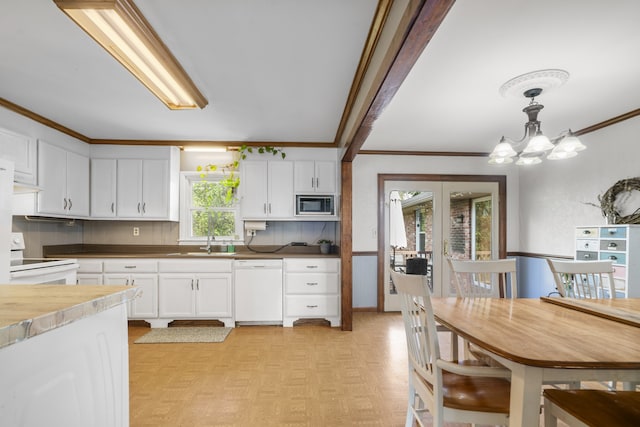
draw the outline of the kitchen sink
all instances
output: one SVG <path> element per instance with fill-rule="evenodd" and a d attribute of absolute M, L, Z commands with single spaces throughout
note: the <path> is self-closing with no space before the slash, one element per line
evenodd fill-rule
<path fill-rule="evenodd" d="M 169 256 L 192 256 L 213 257 L 220 257 L 233 256 L 237 253 L 235 252 L 213 252 L 209 253 L 205 252 L 186 252 L 182 253 L 170 253 L 166 255 Z"/>

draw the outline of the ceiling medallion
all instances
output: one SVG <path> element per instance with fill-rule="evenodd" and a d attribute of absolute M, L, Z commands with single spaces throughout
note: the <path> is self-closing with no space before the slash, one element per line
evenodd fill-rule
<path fill-rule="evenodd" d="M 499 89 L 500 94 L 504 97 L 510 96 L 520 98 L 524 92 L 536 88 L 541 90 L 547 92 L 551 89 L 561 86 L 569 79 L 569 72 L 559 69 L 544 69 L 526 73 L 511 79 L 503 84 Z"/>

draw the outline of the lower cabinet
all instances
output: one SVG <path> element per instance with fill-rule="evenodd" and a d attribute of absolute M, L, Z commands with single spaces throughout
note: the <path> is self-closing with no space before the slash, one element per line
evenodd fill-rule
<path fill-rule="evenodd" d="M 154 319 L 158 318 L 158 261 L 151 259 L 106 259 L 103 263 L 104 274 L 102 282 L 106 285 L 114 285 L 135 286 L 141 288 L 142 292 L 140 296 L 128 303 L 128 319 L 142 319 L 153 325 Z"/>
<path fill-rule="evenodd" d="M 159 322 L 169 322 L 179 319 L 218 319 L 228 327 L 234 327 L 233 302 L 232 260 L 168 260 L 159 262 L 159 287 L 158 312 Z"/>
<path fill-rule="evenodd" d="M 328 320 L 334 326 L 340 326 L 340 301 L 339 258 L 289 258 L 284 261 L 284 286 L 285 290 L 283 326 L 293 326 L 294 321 L 301 319 L 319 318 Z"/>

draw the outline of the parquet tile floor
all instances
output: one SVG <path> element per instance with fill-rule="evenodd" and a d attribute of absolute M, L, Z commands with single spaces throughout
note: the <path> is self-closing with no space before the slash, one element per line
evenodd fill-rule
<path fill-rule="evenodd" d="M 193 344 L 133 344 L 134 340 L 148 331 L 148 327 L 135 324 L 129 325 L 130 375 L 130 427 L 285 426 L 289 427 L 362 426 L 394 427 L 404 425 L 407 405 L 407 359 L 402 319 L 398 313 L 380 313 L 358 312 L 353 314 L 353 332 L 345 332 L 327 326 L 305 325 L 288 328 L 276 326 L 242 326 L 234 329 L 223 343 Z M 446 357 L 450 347 L 444 344 L 442 352 Z M 446 333 L 441 341 L 447 342 Z"/>

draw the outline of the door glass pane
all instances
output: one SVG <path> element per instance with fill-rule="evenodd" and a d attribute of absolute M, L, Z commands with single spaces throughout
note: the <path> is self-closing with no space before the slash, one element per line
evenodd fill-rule
<path fill-rule="evenodd" d="M 432 288 L 432 258 L 433 198 L 433 193 L 429 192 L 409 191 L 391 191 L 389 201 L 389 219 L 390 269 L 408 274 L 417 274 L 426 275 L 428 284 Z M 389 291 L 391 295 L 396 293 L 395 286 L 390 282 Z"/>
<path fill-rule="evenodd" d="M 470 260 L 487 260 L 492 258 L 492 199 L 490 193 L 479 192 L 451 191 L 449 195 L 449 233 L 447 255 L 453 259 Z M 450 277 L 449 295 L 455 295 L 455 286 L 453 282 L 454 277 Z"/>

